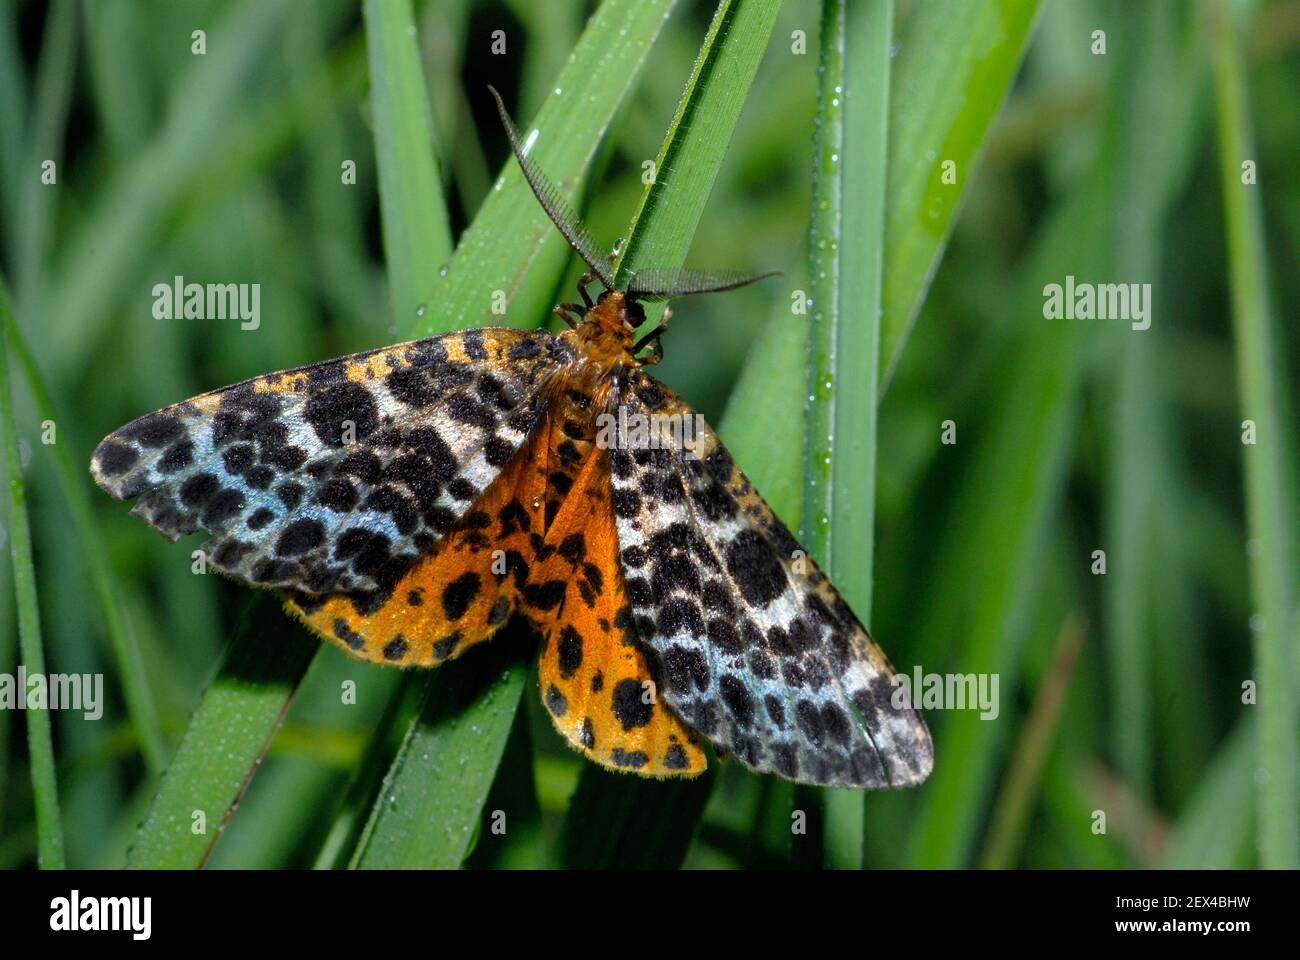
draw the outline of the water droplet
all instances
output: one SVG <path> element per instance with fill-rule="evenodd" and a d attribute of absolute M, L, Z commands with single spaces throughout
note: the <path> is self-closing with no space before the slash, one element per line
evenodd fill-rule
<path fill-rule="evenodd" d="M 427 309 L 427 305 L 421 302 L 417 307 L 415 313 L 416 317 L 419 318 L 424 316 Z M 445 270 L 445 266 L 443 269 Z"/>

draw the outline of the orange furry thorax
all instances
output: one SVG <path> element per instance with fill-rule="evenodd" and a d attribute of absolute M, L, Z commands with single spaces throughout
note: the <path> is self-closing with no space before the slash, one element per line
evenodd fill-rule
<path fill-rule="evenodd" d="M 628 301 L 621 291 L 614 290 L 602 295 L 599 301 L 587 310 L 583 321 L 576 329 L 562 333 L 559 337 L 569 341 L 583 358 L 602 374 L 606 374 L 616 366 L 635 366 L 637 362 L 632 353 L 634 327 L 629 319 Z"/>

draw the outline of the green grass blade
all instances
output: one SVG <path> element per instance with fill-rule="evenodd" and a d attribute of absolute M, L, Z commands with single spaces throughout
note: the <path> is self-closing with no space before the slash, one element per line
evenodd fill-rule
<path fill-rule="evenodd" d="M 1013 866 L 1026 837 L 1030 812 L 1040 778 L 1056 733 L 1084 636 L 1082 624 L 1073 617 L 1066 622 L 1057 641 L 1048 672 L 1035 697 L 1033 705 L 1012 754 L 1011 765 L 994 806 L 988 835 L 980 862 L 982 869 L 1005 869 Z"/>
<path fill-rule="evenodd" d="M 85 474 L 74 467 L 65 442 L 51 445 L 57 476 L 79 538 L 116 664 L 126 706 L 147 769 L 154 777 L 161 772 L 165 759 L 165 741 L 138 643 L 123 615 L 119 598 L 121 594 L 87 496 L 84 483 Z M 32 355 L 10 315 L 5 315 L 4 334 L 22 367 L 41 418 L 56 424 L 66 423 L 57 417 L 51 396 Z"/>
<path fill-rule="evenodd" d="M 1171 601 L 1173 591 L 1159 587 L 1170 582 L 1170 558 L 1158 561 L 1157 547 L 1159 512 L 1151 508 L 1161 491 L 1176 486 L 1177 480 L 1167 474 L 1168 390 L 1158 360 L 1176 317 L 1170 312 L 1157 317 L 1155 330 L 1135 331 L 1123 323 L 1106 337 L 1117 374 L 1113 386 L 1117 396 L 1112 419 L 1104 536 L 1109 572 L 1103 581 L 1107 652 L 1114 707 L 1110 733 L 1119 773 L 1136 794 L 1149 801 L 1154 787 L 1153 725 L 1155 712 L 1153 674 L 1156 652 L 1158 604 Z M 1115 220 L 1110 274 L 1117 279 L 1161 277 L 1163 266 L 1162 229 L 1189 165 L 1182 159 L 1194 137 L 1197 98 L 1189 96 L 1175 105 L 1168 103 L 1167 85 L 1194 90 L 1202 87 L 1204 48 L 1196 31 L 1188 31 L 1175 3 L 1148 3 L 1133 10 L 1132 28 L 1152 39 L 1141 49 L 1115 49 L 1111 67 L 1126 80 L 1125 108 L 1111 110 L 1109 123 L 1125 161 L 1116 164 L 1115 209 L 1124 213 Z"/>
<path fill-rule="evenodd" d="M 405 737 L 395 740 L 402 725 L 416 714 L 425 691 L 418 674 L 406 674 L 391 693 L 379 721 L 374 727 L 328 830 L 317 851 L 313 865 L 316 870 L 346 867 L 369 820 L 375 797 L 379 794 L 379 785 Z"/>
<path fill-rule="evenodd" d="M 17 256 L 16 245 L 18 235 L 18 209 L 24 181 L 19 172 L 24 160 L 25 138 L 16 134 L 27 129 L 28 93 L 27 79 L 22 69 L 23 57 L 19 47 L 18 24 L 14 0 L 0 0 L 0 129 L 16 132 L 0 140 L 0 219 L 4 229 L 0 234 L 0 250 L 11 264 Z"/>
<path fill-rule="evenodd" d="M 126 859 L 128 868 L 185 869 L 204 865 L 283 720 L 292 696 L 319 646 L 301 630 L 248 630 L 234 640 L 219 673 L 192 716 Z M 244 618 L 251 621 L 256 611 L 269 612 L 276 604 L 270 596 L 261 596 L 247 607 Z"/>
<path fill-rule="evenodd" d="M 641 201 L 631 221 L 617 262 L 616 283 L 621 284 L 642 267 L 675 267 L 684 262 L 772 30 L 780 5 L 779 0 L 720 0 L 656 159 L 654 180 L 644 188 Z"/>
<path fill-rule="evenodd" d="M 414 322 L 418 308 L 428 300 L 440 269 L 452 252 L 451 232 L 436 162 L 429 108 L 410 0 L 366 0 L 363 7 L 368 43 L 371 99 L 378 166 L 382 232 L 394 322 L 404 328 Z"/>
<path fill-rule="evenodd" d="M 1254 422 L 1258 442 L 1243 446 L 1248 534 L 1259 545 L 1250 562 L 1253 602 L 1262 621 L 1252 637 L 1259 692 L 1259 756 L 1258 839 L 1261 864 L 1272 869 L 1300 867 L 1300 778 L 1300 737 L 1295 679 L 1300 662 L 1300 626 L 1293 622 L 1298 564 L 1294 481 L 1289 460 L 1297 439 L 1289 431 L 1278 371 L 1279 344 L 1271 305 L 1260 186 L 1243 183 L 1242 163 L 1257 159 L 1239 39 L 1223 2 L 1207 5 L 1218 125 L 1220 171 L 1223 194 L 1242 418 Z"/>
<path fill-rule="evenodd" d="M 469 852 L 483 807 L 499 764 L 530 666 L 525 653 L 529 648 L 527 630 L 509 629 L 456 662 L 464 670 L 441 668 L 427 685 L 423 704 L 386 775 L 350 865 L 360 869 L 409 868 L 455 868 Z"/>
<path fill-rule="evenodd" d="M 655 181 L 647 186 L 629 227 L 618 264 L 616 284 L 643 266 L 674 267 L 683 263 L 780 9 L 779 0 L 751 0 L 742 4 L 723 0 L 717 7 L 658 154 Z M 570 842 L 565 852 L 569 865 L 586 865 L 614 853 L 601 854 L 584 839 L 576 839 L 592 823 L 583 810 L 636 810 L 638 814 L 608 825 L 600 846 L 616 848 L 618 861 L 623 866 L 663 864 L 665 856 L 684 854 L 707 799 L 708 783 L 671 786 L 630 776 L 612 776 L 588 764 L 583 769 L 577 793 L 583 801 L 572 806 L 565 829 Z M 648 823 L 662 824 L 662 830 L 647 830 Z"/>
<path fill-rule="evenodd" d="M 21 658 L 29 676 L 45 675 L 45 664 L 31 535 L 9 377 L 9 361 L 4 337 L 0 335 L 0 429 L 4 435 L 4 453 L 7 475 L 9 518 L 8 530 L 18 618 Z M 25 713 L 36 822 L 38 863 L 44 869 L 62 869 L 65 863 L 49 709 L 27 708 Z M 0 312 L 5 326 L 16 324 L 7 283 L 0 277 Z"/>
<path fill-rule="evenodd" d="M 1008 0 L 1001 25 L 987 19 L 995 0 L 941 0 L 916 6 L 905 21 L 891 71 L 884 248 L 886 252 L 880 356 L 884 375 L 877 392 L 888 389 L 888 371 L 896 366 L 906 342 L 904 332 L 921 307 L 956 212 L 958 198 L 950 192 L 965 190 L 990 126 L 1024 52 L 1038 0 Z M 801 444 L 790 441 L 803 435 L 802 407 L 792 407 L 788 398 L 805 394 L 776 391 L 771 385 L 804 382 L 805 357 L 789 324 L 779 315 L 764 330 L 733 392 L 720 430 L 734 452 L 743 447 L 749 455 L 739 462 L 756 465 L 748 471 L 770 503 L 787 521 L 798 516 L 802 487 Z M 939 160 L 958 160 L 958 185 L 950 187 L 939 185 Z M 915 162 L 931 143 L 936 151 L 933 170 Z M 922 224 L 933 196 L 938 200 L 937 216 Z M 764 425 L 758 429 L 746 429 L 742 420 Z M 942 236 L 926 240 L 936 229 Z"/>
<path fill-rule="evenodd" d="M 1255 806 L 1252 794 L 1260 740 L 1256 719 L 1247 719 L 1239 723 L 1219 748 L 1174 828 L 1160 865 L 1167 868 L 1196 870 L 1239 869 L 1251 865 L 1250 849 L 1255 821 Z"/>
<path fill-rule="evenodd" d="M 885 248 L 887 252 L 881 340 L 882 392 L 887 389 L 950 233 L 960 201 L 973 174 L 986 134 L 1017 72 L 1039 5 L 1039 0 L 932 0 L 916 6 L 902 26 L 893 72 L 888 168 Z M 942 183 L 943 163 L 955 162 L 956 184 Z"/>
<path fill-rule="evenodd" d="M 811 297 L 807 421 L 805 444 L 802 541 L 864 623 L 870 623 L 874 530 L 876 426 L 885 195 L 891 45 L 894 14 L 892 0 L 871 4 L 862 15 L 850 16 L 844 0 L 827 0 L 823 5 L 817 120 L 813 149 L 813 199 L 810 250 Z M 861 791 L 829 791 L 824 794 L 826 864 L 843 868 L 861 867 L 863 800 Z"/>

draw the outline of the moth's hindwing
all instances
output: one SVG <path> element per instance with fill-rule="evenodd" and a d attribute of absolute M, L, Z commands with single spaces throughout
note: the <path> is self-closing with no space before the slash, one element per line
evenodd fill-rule
<path fill-rule="evenodd" d="M 515 456 L 542 417 L 550 378 L 572 358 L 570 350 L 546 332 L 483 328 L 429 338 L 254 379 L 159 410 L 116 431 L 100 443 L 91 465 L 98 484 L 118 499 L 140 498 L 132 511 L 173 540 L 201 528 L 213 535 L 203 548 L 210 564 L 248 583 L 318 594 L 369 594 L 382 601 L 423 555 L 428 555 Z"/>
<path fill-rule="evenodd" d="M 438 543 L 385 593 L 320 595 L 286 591 L 286 607 L 322 637 L 360 658 L 389 665 L 435 667 L 494 635 L 516 610 L 534 557 L 534 532 L 542 527 L 541 499 L 546 475 L 538 469 L 539 437 L 535 434 Z"/>
<path fill-rule="evenodd" d="M 928 729 L 910 704 L 895 705 L 895 672 L 828 579 L 814 565 L 710 431 L 689 448 L 673 436 L 669 420 L 659 420 L 655 449 L 611 450 L 613 506 L 636 634 L 651 656 L 663 699 L 696 731 L 752 769 L 819 785 L 877 788 L 916 784 L 929 775 L 934 758 Z M 697 416 L 683 401 L 643 372 L 618 399 L 633 413 Z"/>
<path fill-rule="evenodd" d="M 708 764 L 695 734 L 663 703 L 644 655 L 632 630 L 632 612 L 618 558 L 618 539 L 612 507 L 608 457 L 588 439 L 565 436 L 558 416 L 552 418 L 553 449 L 557 454 L 548 468 L 549 485 L 556 505 L 530 574 L 523 608 L 544 635 L 538 679 L 542 701 L 561 735 L 588 758 L 605 767 L 654 777 L 695 776 Z M 560 449 L 576 450 L 579 458 L 558 456 Z"/>

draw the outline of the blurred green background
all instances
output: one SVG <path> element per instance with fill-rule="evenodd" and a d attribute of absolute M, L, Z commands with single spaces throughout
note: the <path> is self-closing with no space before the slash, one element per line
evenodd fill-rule
<path fill-rule="evenodd" d="M 902 671 L 998 674 L 1000 713 L 930 712 L 937 767 L 928 784 L 902 794 L 825 795 L 723 763 L 695 784 L 645 782 L 589 767 L 554 735 L 526 666 L 536 640 L 511 632 L 430 678 L 363 665 L 313 641 L 266 597 L 190 568 L 194 541 L 168 544 L 92 487 L 85 466 L 102 435 L 146 411 L 233 381 L 457 325 L 496 323 L 485 288 L 444 316 L 434 274 L 468 285 L 497 246 L 533 271 L 511 294 L 508 323 L 541 323 L 579 272 L 553 236 L 534 262 L 508 251 L 536 247 L 495 227 L 451 262 L 450 249 L 483 206 L 509 153 L 485 86 L 497 85 L 523 130 L 548 99 L 574 105 L 571 147 L 586 161 L 579 204 L 601 242 L 625 236 L 716 7 L 680 0 L 658 34 L 614 1 L 596 13 L 630 25 L 590 41 L 606 51 L 646 29 L 640 54 L 599 62 L 564 99 L 553 92 L 596 4 L 445 0 L 359 7 L 347 2 L 0 2 L 0 253 L 16 319 L 8 331 L 18 477 L 30 516 L 35 578 L 7 522 L 0 596 L 0 671 L 12 672 L 35 641 L 52 671 L 105 674 L 105 717 L 51 713 L 61 853 L 68 864 L 249 867 L 363 865 L 797 867 L 1022 867 L 1297 866 L 1296 703 L 1300 641 L 1295 543 L 1295 317 L 1300 314 L 1300 3 L 899 0 L 893 12 L 883 236 L 842 235 L 841 245 L 883 251 L 885 302 L 878 421 L 869 628 Z M 793 291 L 808 288 L 815 133 L 828 108 L 818 89 L 820 2 L 747 0 L 726 22 L 771 11 L 770 40 L 717 38 L 718 56 L 758 64 L 752 85 L 718 68 L 708 90 L 741 111 L 686 258 L 697 267 L 784 271 L 784 279 L 679 303 L 659 376 L 703 411 L 792 528 L 801 520 L 806 317 L 791 312 Z M 51 806 L 27 714 L 0 710 L 0 867 L 52 865 Z M 1044 320 L 1042 287 L 1066 279 L 1153 284 L 1154 323 Z M 186 281 L 260 283 L 262 322 L 154 319 L 152 286 Z M 35 591 L 41 630 L 19 647 L 18 611 Z M 401 268 L 389 231 L 401 216 L 416 254 Z M 957 185 L 935 187 L 939 162 L 960 154 Z M 893 276 L 915 276 L 914 292 L 891 304 Z M 380 204 L 384 150 L 398 179 Z M 1242 444 L 1244 419 L 1261 427 L 1257 446 Z M 1240 160 L 1254 160 L 1256 184 L 1239 183 Z M 1244 682 L 1259 683 L 1259 705 L 1243 704 Z M 872 183 L 846 179 L 846 204 Z M 42 162 L 53 159 L 57 182 L 41 184 Z M 224 812 L 257 770 L 233 816 Z"/>

